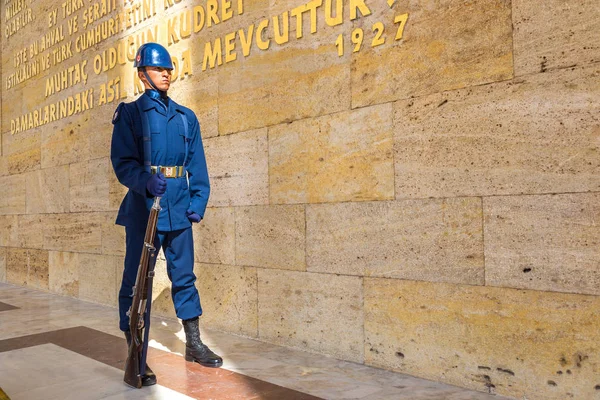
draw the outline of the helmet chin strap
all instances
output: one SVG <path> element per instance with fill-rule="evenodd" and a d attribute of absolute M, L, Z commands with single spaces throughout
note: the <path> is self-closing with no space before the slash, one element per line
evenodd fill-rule
<path fill-rule="evenodd" d="M 159 89 L 158 88 L 154 83 L 148 74 L 145 67 L 143 68 L 142 69 L 143 73 L 146 78 L 148 82 L 152 87 L 154 89 L 160 93 L 161 97 L 167 97 L 167 92 Z"/>

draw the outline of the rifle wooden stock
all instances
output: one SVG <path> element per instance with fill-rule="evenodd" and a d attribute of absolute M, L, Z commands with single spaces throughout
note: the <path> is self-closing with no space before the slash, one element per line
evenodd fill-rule
<path fill-rule="evenodd" d="M 160 209 L 160 197 L 156 197 L 152 206 L 149 217 L 144 239 L 144 247 L 142 251 L 134 288 L 133 289 L 133 299 L 131 307 L 129 311 L 129 328 L 132 340 L 130 344 L 127 358 L 125 368 L 124 382 L 133 387 L 138 388 L 142 388 L 141 364 L 144 341 L 148 339 L 143 337 L 145 316 L 147 302 L 152 300 L 147 298 L 149 283 L 151 284 L 152 278 L 149 269 L 151 258 L 155 257 L 154 239 L 156 234 L 158 216 Z"/>
<path fill-rule="evenodd" d="M 124 382 L 133 387 L 138 388 L 142 388 L 142 381 L 140 371 L 140 359 L 141 349 L 136 348 L 133 344 L 129 348 L 128 357 L 126 362 L 125 369 Z"/>

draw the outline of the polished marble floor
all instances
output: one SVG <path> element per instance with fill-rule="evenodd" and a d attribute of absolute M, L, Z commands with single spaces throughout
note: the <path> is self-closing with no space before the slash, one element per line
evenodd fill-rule
<path fill-rule="evenodd" d="M 123 383 L 123 367 L 126 354 L 125 340 L 116 326 L 116 309 L 47 293 L 0 283 L 0 388 L 13 400 L 58 399 L 151 399 L 155 400 L 204 399 L 226 400 L 231 399 L 306 400 L 323 399 L 476 400 L 507 398 L 472 391 L 426 380 L 282 347 L 219 332 L 202 330 L 203 340 L 226 361 L 222 369 L 212 369 L 186 362 L 181 355 L 185 349 L 183 329 L 177 320 L 153 318 L 148 363 L 158 376 L 158 385 L 134 390 Z"/>

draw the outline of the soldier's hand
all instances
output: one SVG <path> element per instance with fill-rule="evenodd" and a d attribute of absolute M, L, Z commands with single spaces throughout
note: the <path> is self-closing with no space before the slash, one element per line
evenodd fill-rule
<path fill-rule="evenodd" d="M 151 177 L 148 181 L 146 186 L 148 191 L 152 196 L 157 197 L 164 195 L 166 191 L 167 187 L 167 183 L 165 178 L 163 174 L 159 172 Z"/>
<path fill-rule="evenodd" d="M 193 223 L 196 223 L 200 222 L 201 218 L 198 213 L 193 212 L 188 210 L 187 212 L 186 210 L 186 215 L 189 221 Z"/>

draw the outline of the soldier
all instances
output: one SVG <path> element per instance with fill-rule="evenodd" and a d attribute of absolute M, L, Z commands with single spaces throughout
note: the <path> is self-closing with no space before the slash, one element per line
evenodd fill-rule
<path fill-rule="evenodd" d="M 164 47 L 156 43 L 147 43 L 139 47 L 133 67 L 138 68 L 138 76 L 144 84 L 145 92 L 135 102 L 119 104 L 113 117 L 113 131 L 111 147 L 111 161 L 118 180 L 129 189 L 120 207 L 116 223 L 125 226 L 126 236 L 126 251 L 123 276 L 119 296 L 120 329 L 124 331 L 129 345 L 131 341 L 128 312 L 132 301 L 132 289 L 135 283 L 150 208 L 154 197 L 162 196 L 155 240 L 155 248 L 162 246 L 167 262 L 167 272 L 172 284 L 172 297 L 177 317 L 182 320 L 186 337 L 186 350 L 185 359 L 210 367 L 221 367 L 223 360 L 203 344 L 200 338 L 198 317 L 202 314 L 199 295 L 195 285 L 192 223 L 199 223 L 203 218 L 210 192 L 209 181 L 199 123 L 193 111 L 176 103 L 167 96 L 173 67 L 170 55 Z M 148 366 L 142 378 L 142 385 L 147 386 L 156 384 L 156 377 Z"/>

